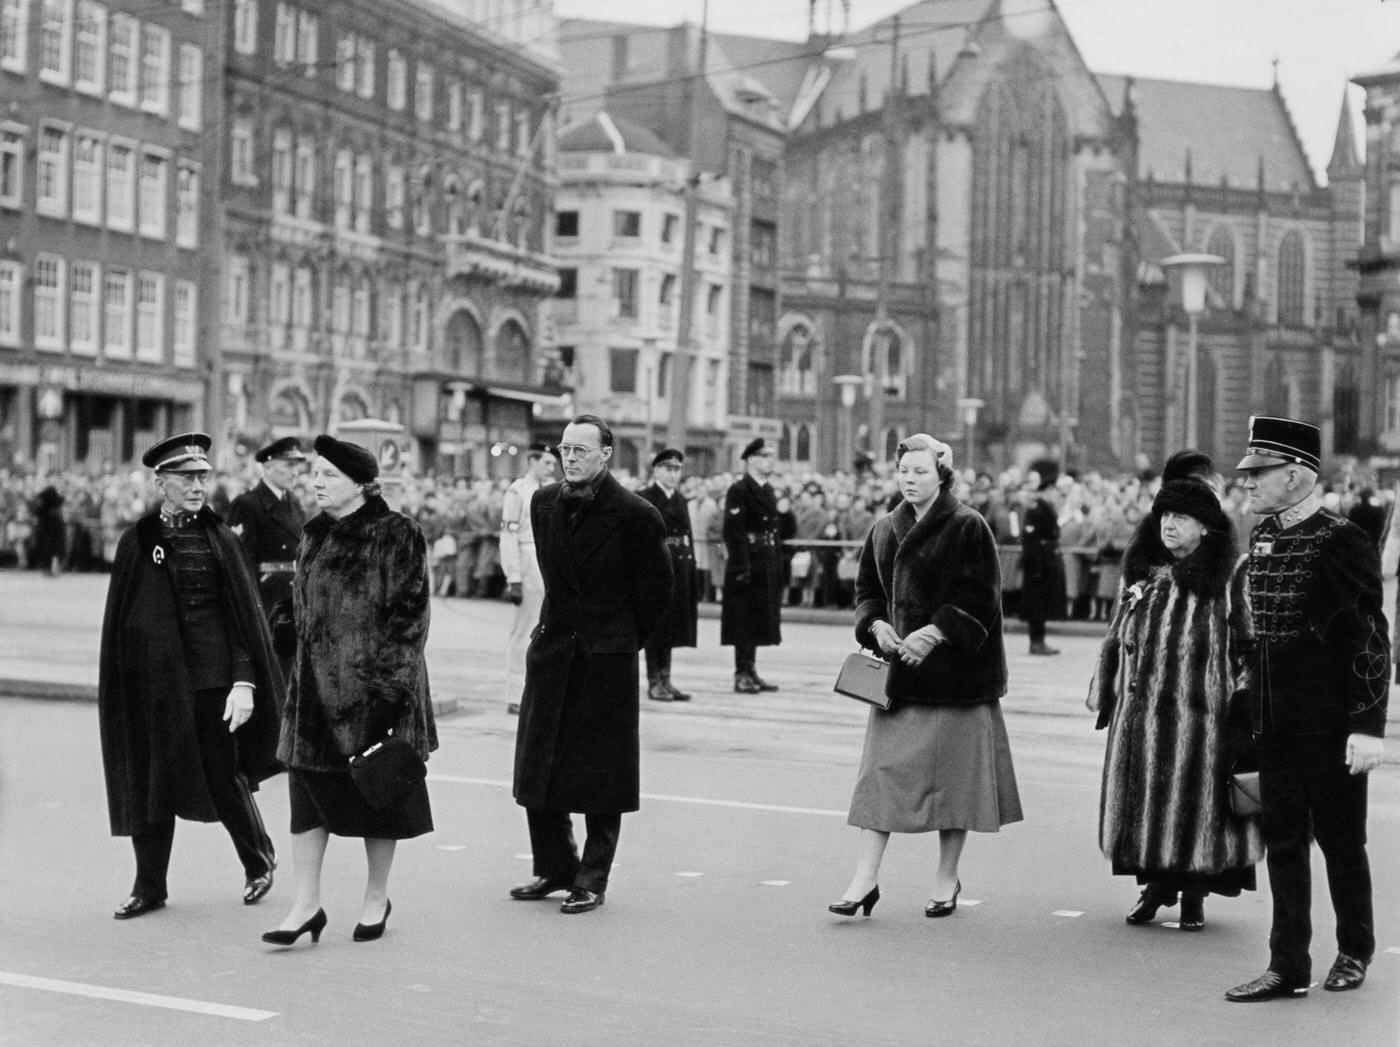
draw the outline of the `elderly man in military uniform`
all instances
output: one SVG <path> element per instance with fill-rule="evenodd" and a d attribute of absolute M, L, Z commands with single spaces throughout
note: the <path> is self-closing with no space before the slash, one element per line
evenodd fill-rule
<path fill-rule="evenodd" d="M 261 468 L 262 478 L 255 487 L 234 499 L 228 514 L 228 525 L 241 540 L 258 583 L 262 606 L 269 615 L 277 602 L 290 597 L 297 552 L 306 515 L 292 488 L 307 458 L 295 437 L 288 436 L 277 440 L 257 451 L 254 457 Z"/>
<path fill-rule="evenodd" d="M 691 695 L 676 688 L 671 682 L 672 650 L 676 647 L 696 647 L 698 613 L 694 548 L 689 505 L 678 489 L 684 458 L 682 451 L 669 448 L 658 453 L 651 462 L 652 483 L 637 493 L 659 511 L 666 528 L 665 542 L 670 554 L 674 587 L 666 613 L 644 648 L 648 682 L 648 698 L 657 701 L 690 701 Z"/>
<path fill-rule="evenodd" d="M 500 560 L 506 583 L 505 597 L 517 608 L 508 641 L 505 671 L 509 714 L 517 714 L 525 676 L 525 657 L 531 634 L 538 621 L 544 598 L 544 585 L 535 551 L 535 540 L 530 517 L 530 504 L 535 492 L 553 480 L 555 463 L 554 451 L 546 442 L 532 442 L 527 451 L 527 468 L 525 474 L 511 483 L 503 497 L 500 533 Z"/>
<path fill-rule="evenodd" d="M 188 432 L 159 443 L 143 456 L 143 464 L 153 469 L 162 500 L 158 509 L 138 521 L 120 539 L 114 560 L 103 625 L 99 677 L 99 720 L 112 834 L 132 837 L 137 869 L 130 895 L 113 913 L 116 919 L 131 919 L 164 907 L 167 897 L 167 874 L 176 818 L 224 823 L 244 868 L 244 904 L 258 903 L 273 885 L 274 849 L 250 790 L 278 769 L 275 757 L 283 685 L 256 587 L 237 537 L 205 503 L 210 482 L 209 435 Z"/>
<path fill-rule="evenodd" d="M 721 615 L 721 645 L 734 646 L 734 691 L 740 693 L 756 693 L 778 689 L 760 677 L 756 668 L 757 647 L 781 644 L 780 612 L 786 581 L 780 545 L 780 515 L 776 496 L 768 481 L 774 469 L 774 449 L 758 437 L 745 447 L 741 456 L 746 474 L 728 488 L 723 513 L 723 539 L 727 557 L 724 578 Z"/>
<path fill-rule="evenodd" d="M 1252 417 L 1247 454 L 1239 463 L 1252 511 L 1261 518 L 1252 535 L 1248 559 L 1248 592 L 1254 634 L 1252 712 L 1260 775 L 1261 819 L 1273 905 L 1269 966 L 1262 976 L 1225 993 L 1233 1003 L 1305 996 L 1311 982 L 1311 841 L 1315 839 L 1325 859 L 1329 892 L 1336 918 L 1337 955 L 1322 988 L 1344 992 L 1362 985 L 1375 948 L 1371 874 L 1366 850 L 1367 774 L 1381 763 L 1391 664 L 1378 551 L 1362 529 L 1324 507 L 1317 485 L 1321 448 L 1320 429 L 1309 423 L 1288 418 Z"/>

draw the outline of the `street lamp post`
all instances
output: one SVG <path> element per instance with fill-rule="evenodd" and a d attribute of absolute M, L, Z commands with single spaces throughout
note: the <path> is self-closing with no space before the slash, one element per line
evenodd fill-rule
<path fill-rule="evenodd" d="M 965 468 L 972 469 L 973 465 L 975 442 L 975 429 L 979 410 L 985 406 L 985 400 L 972 397 L 965 397 L 957 399 L 956 406 L 961 411 L 965 437 Z"/>
<path fill-rule="evenodd" d="M 1186 415 L 1186 446 L 1195 447 L 1199 440 L 1198 425 L 1199 366 L 1197 322 L 1204 309 L 1208 272 L 1213 267 L 1225 264 L 1226 259 L 1220 256 L 1200 253 L 1182 253 L 1162 259 L 1160 265 L 1165 269 L 1178 268 L 1181 273 L 1181 304 L 1188 317 L 1188 365 Z"/>
<path fill-rule="evenodd" d="M 840 430 L 838 434 L 837 467 L 840 468 L 843 460 L 854 461 L 854 451 L 853 414 L 858 391 L 865 383 L 864 376 L 853 374 L 841 374 L 833 377 L 832 382 L 838 387 L 842 409 Z"/>

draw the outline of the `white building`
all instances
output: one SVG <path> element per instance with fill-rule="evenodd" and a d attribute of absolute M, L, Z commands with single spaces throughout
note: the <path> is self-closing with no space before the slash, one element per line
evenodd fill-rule
<path fill-rule="evenodd" d="M 680 340 L 685 203 L 684 190 L 691 166 L 651 133 L 636 124 L 601 113 L 560 132 L 553 254 L 560 267 L 561 289 L 551 305 L 561 360 L 568 372 L 577 411 L 598 413 L 612 424 L 616 436 L 615 467 L 645 474 L 653 452 L 664 445 L 673 407 L 673 383 Z M 706 472 L 718 467 L 727 423 L 728 337 L 732 287 L 730 242 L 734 202 L 727 179 L 704 176 L 699 186 L 696 215 L 692 334 L 686 416 L 688 471 Z"/>

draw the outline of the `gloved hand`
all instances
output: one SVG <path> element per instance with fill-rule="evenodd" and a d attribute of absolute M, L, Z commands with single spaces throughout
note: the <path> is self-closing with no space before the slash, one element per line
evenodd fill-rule
<path fill-rule="evenodd" d="M 246 683 L 239 682 L 233 685 L 226 699 L 226 704 L 222 719 L 229 723 L 228 729 L 230 733 L 234 732 L 250 719 L 253 711 L 254 703 L 253 688 Z"/>
<path fill-rule="evenodd" d="M 512 604 L 518 606 L 522 603 L 522 584 L 519 582 L 511 582 L 507 584 L 505 591 L 505 598 Z"/>

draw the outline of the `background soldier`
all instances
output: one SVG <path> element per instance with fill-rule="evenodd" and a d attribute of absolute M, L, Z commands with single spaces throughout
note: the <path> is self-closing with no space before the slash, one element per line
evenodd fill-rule
<path fill-rule="evenodd" d="M 1021 608 L 1029 636 L 1029 653 L 1033 655 L 1055 655 L 1060 652 L 1045 643 L 1047 619 L 1061 615 L 1066 603 L 1065 569 L 1060 551 L 1058 517 L 1059 493 L 1055 485 L 1059 474 L 1058 464 L 1043 459 L 1032 466 L 1039 476 L 1038 492 L 1025 513 L 1021 531 L 1022 556 L 1021 561 L 1022 575 Z"/>
<path fill-rule="evenodd" d="M 620 485 L 606 467 L 614 449 L 611 428 L 598 416 L 580 415 L 565 428 L 559 448 L 566 482 L 539 490 L 530 508 L 546 595 L 538 628 L 530 646 L 516 742 L 513 795 L 527 813 L 536 879 L 509 891 L 518 900 L 540 900 L 558 889 L 571 891 L 560 910 L 568 914 L 589 912 L 603 903 L 623 813 L 640 809 L 638 652 L 667 607 L 671 590 L 669 557 L 663 542 L 664 528 L 655 508 Z M 570 812 L 585 813 L 587 835 L 581 859 L 574 842 Z"/>
<path fill-rule="evenodd" d="M 508 697 L 508 713 L 517 715 L 525 677 L 525 659 L 531 633 L 537 623 L 544 598 L 544 585 L 536 555 L 535 540 L 530 517 L 530 506 L 534 493 L 553 479 L 555 462 L 554 451 L 547 443 L 535 442 L 528 447 L 526 474 L 511 483 L 504 496 L 500 534 L 500 560 L 506 582 L 506 598 L 516 606 L 506 657 L 506 689 Z"/>
<path fill-rule="evenodd" d="M 698 614 L 694 547 L 689 506 L 677 488 L 684 459 L 682 452 L 675 449 L 665 449 L 657 454 L 652 461 L 652 483 L 637 493 L 659 510 L 666 529 L 665 541 L 670 555 L 674 585 L 671 599 L 664 617 L 647 642 L 645 649 L 649 698 L 658 701 L 688 701 L 692 697 L 671 684 L 672 648 L 696 646 Z"/>
<path fill-rule="evenodd" d="M 1311 981 L 1311 840 L 1315 838 L 1325 858 L 1329 892 L 1335 913 L 1338 954 L 1324 982 L 1324 990 L 1346 991 L 1361 986 L 1375 946 L 1371 875 L 1366 851 L 1367 773 L 1381 763 L 1388 698 L 1390 655 L 1377 547 L 1362 530 L 1323 506 L 1316 484 L 1321 443 L 1317 426 L 1285 418 L 1251 417 L 1248 454 L 1239 464 L 1252 511 L 1262 517 L 1253 532 L 1248 560 L 1249 599 L 1256 641 L 1252 695 L 1253 728 L 1257 739 L 1262 805 L 1261 820 L 1273 905 L 1269 967 L 1262 976 L 1225 993 L 1232 1002 L 1253 1002 L 1306 994 Z"/>
<path fill-rule="evenodd" d="M 228 525 L 241 540 L 258 583 L 262 607 L 269 614 L 278 601 L 290 598 L 296 555 L 306 515 L 293 489 L 306 458 L 296 437 L 284 437 L 257 451 L 254 457 L 261 467 L 262 478 L 257 485 L 234 500 L 228 513 Z"/>
<path fill-rule="evenodd" d="M 235 535 L 205 503 L 211 471 L 208 455 L 210 436 L 189 432 L 163 441 L 144 454 L 142 463 L 154 470 L 163 503 L 122 535 L 115 557 L 103 624 L 99 687 L 99 719 L 112 834 L 133 837 L 137 871 L 131 894 L 114 912 L 115 919 L 130 919 L 165 906 L 167 873 L 176 817 L 225 825 L 245 870 L 244 904 L 257 903 L 273 885 L 274 851 L 250 789 L 275 771 L 282 681 L 255 585 Z"/>
<path fill-rule="evenodd" d="M 764 681 L 756 672 L 756 647 L 781 644 L 780 610 L 787 579 L 782 560 L 779 535 L 780 517 L 777 500 L 768 480 L 774 468 L 774 450 L 758 437 L 746 446 L 741 456 L 747 473 L 729 487 L 724 503 L 723 536 L 727 557 L 722 595 L 721 644 L 735 646 L 734 691 L 744 694 L 778 690 L 776 686 Z"/>

